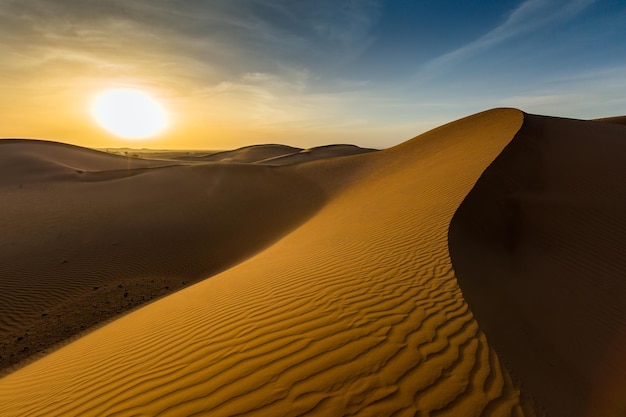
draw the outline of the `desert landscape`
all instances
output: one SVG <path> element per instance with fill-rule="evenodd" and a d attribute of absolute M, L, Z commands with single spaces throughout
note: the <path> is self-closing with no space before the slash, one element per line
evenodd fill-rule
<path fill-rule="evenodd" d="M 258 145 L 227 152 L 136 151 L 129 157 L 52 141 L 0 140 L 0 416 L 23 416 L 360 415 L 377 416 L 626 416 L 626 261 L 625 174 L 623 152 L 626 142 L 624 119 L 578 120 L 528 114 L 509 107 L 479 113 L 444 125 L 391 148 L 378 151 L 346 145 L 304 149 L 279 145 Z"/>

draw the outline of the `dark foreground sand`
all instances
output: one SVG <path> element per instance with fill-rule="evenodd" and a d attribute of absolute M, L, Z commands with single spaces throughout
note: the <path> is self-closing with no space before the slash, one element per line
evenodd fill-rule
<path fill-rule="evenodd" d="M 126 158 L 61 144 L 31 141 L 0 141 L 0 351 L 6 372 L 19 359 L 38 357 L 35 352 L 74 335 L 75 340 L 0 379 L 0 415 L 276 415 L 327 414 L 451 416 L 624 416 L 625 292 L 622 250 L 625 246 L 622 148 L 626 142 L 626 127 L 599 121 L 576 121 L 526 115 L 513 109 L 496 109 L 451 123 L 389 150 L 318 160 L 295 148 L 259 147 L 206 162 L 208 155 L 154 159 Z M 319 158 L 356 152 L 341 145 L 316 151 Z"/>

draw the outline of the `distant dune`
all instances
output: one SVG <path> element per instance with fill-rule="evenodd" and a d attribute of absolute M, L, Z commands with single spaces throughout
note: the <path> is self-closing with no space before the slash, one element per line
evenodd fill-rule
<path fill-rule="evenodd" d="M 160 158 L 130 158 L 51 142 L 0 140 L 0 360 L 6 375 L 0 379 L 0 416 L 101 415 L 237 415 L 506 416 L 624 416 L 626 361 L 624 250 L 626 242 L 623 153 L 626 127 L 616 124 L 532 116 L 513 109 L 495 109 L 453 122 L 383 152 L 342 145 L 305 150 L 277 145 L 260 145 L 217 154 L 162 154 Z"/>
<path fill-rule="evenodd" d="M 284 145 L 270 144 L 253 145 L 226 151 L 182 151 L 134 149 L 105 149 L 110 153 L 149 159 L 202 163 L 210 162 L 229 163 L 248 163 L 277 166 L 309 161 L 318 159 L 361 154 L 377 151 L 376 149 L 364 148 L 353 145 L 332 145 L 320 146 L 308 149 L 297 148 Z"/>

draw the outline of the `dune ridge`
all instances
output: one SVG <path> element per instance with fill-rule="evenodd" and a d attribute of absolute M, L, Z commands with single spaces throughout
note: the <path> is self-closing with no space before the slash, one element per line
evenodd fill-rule
<path fill-rule="evenodd" d="M 514 374 L 520 377 L 546 409 L 549 416 L 594 416 L 617 417 L 626 415 L 626 401 L 623 396 L 626 385 L 626 259 L 623 251 L 626 246 L 626 198 L 623 192 L 626 176 L 624 157 L 626 150 L 626 127 L 618 124 L 600 123 L 525 114 L 523 126 L 512 141 L 486 170 L 460 206 L 450 225 L 450 252 L 459 283 L 481 325 Z"/>
<path fill-rule="evenodd" d="M 321 414 L 340 415 L 509 416 L 536 415 L 526 397 L 522 396 L 484 336 L 457 286 L 448 253 L 447 230 L 454 212 L 484 170 L 504 148 L 522 125 L 522 112 L 500 108 L 457 121 L 385 151 L 285 166 L 272 172 L 294 175 L 321 189 L 325 199 L 317 210 L 275 243 L 228 270 L 132 312 L 24 368 L 0 379 L 0 414 L 5 415 L 284 415 Z"/>

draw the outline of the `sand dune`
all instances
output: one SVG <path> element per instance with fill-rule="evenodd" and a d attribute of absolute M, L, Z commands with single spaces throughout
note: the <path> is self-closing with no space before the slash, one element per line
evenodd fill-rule
<path fill-rule="evenodd" d="M 327 145 L 306 149 L 302 149 L 296 152 L 290 154 L 272 157 L 257 161 L 254 163 L 269 165 L 285 165 L 304 162 L 321 159 L 362 154 L 376 151 L 375 149 L 363 148 L 352 145 Z"/>
<path fill-rule="evenodd" d="M 299 152 L 300 148 L 276 144 L 267 144 L 263 145 L 253 145 L 240 148 L 233 150 L 211 153 L 202 157 L 202 161 L 227 162 L 252 163 L 265 159 L 287 155 Z"/>
<path fill-rule="evenodd" d="M 352 145 L 328 145 L 305 149 L 275 144 L 266 144 L 262 145 L 254 145 L 226 151 L 181 151 L 134 149 L 107 149 L 106 152 L 128 155 L 148 159 L 192 163 L 218 162 L 223 163 L 250 163 L 268 165 L 284 165 L 320 159 L 361 154 L 376 151 L 375 149 L 363 148 Z"/>
<path fill-rule="evenodd" d="M 286 175 L 264 166 L 246 165 L 165 165 L 161 162 L 120 157 L 66 145 L 31 141 L 0 141 L 0 155 L 2 170 L 0 190 L 0 254 L 0 367 L 4 368 L 102 321 L 220 271 L 247 257 L 278 238 L 314 212 L 325 200 L 322 190 L 309 180 L 293 174 Z"/>
<path fill-rule="evenodd" d="M 484 330 L 513 371 L 535 395 L 551 416 L 626 416 L 626 255 L 626 195 L 623 190 L 626 183 L 626 126 L 526 115 L 523 127 L 503 152 L 485 172 L 456 213 L 450 228 L 450 248 L 454 267 L 464 293 Z"/>
<path fill-rule="evenodd" d="M 132 194 L 147 193 L 144 206 L 117 207 L 119 199 L 100 199 L 104 207 L 92 205 L 72 209 L 77 190 L 83 200 L 97 185 L 116 197 L 128 179 L 94 182 L 67 191 L 56 212 L 84 218 L 71 238 L 77 248 L 85 248 L 85 262 L 77 269 L 97 278 L 114 258 L 116 267 L 105 275 L 132 277 L 143 274 L 172 275 L 201 274 L 212 252 L 223 245 L 212 243 L 212 228 L 203 225 L 193 236 L 195 225 L 215 219 L 214 228 L 227 221 L 222 238 L 233 246 L 226 252 L 232 261 L 245 257 L 238 247 L 261 235 L 260 252 L 228 270 L 150 304 L 116 320 L 0 380 L 0 415 L 285 415 L 316 414 L 337 415 L 510 416 L 535 415 L 525 395 L 521 395 L 478 326 L 457 285 L 448 252 L 448 226 L 455 211 L 485 169 L 510 141 L 522 124 L 523 114 L 515 110 L 494 110 L 460 120 L 385 151 L 278 167 L 212 164 L 189 167 L 154 168 L 131 178 L 138 183 Z M 122 235 L 134 237 L 125 249 L 113 253 L 102 248 Z M 73 286 L 80 277 L 52 274 L 60 289 Z M 218 178 L 226 183 L 210 195 L 219 201 L 201 202 Z M 41 228 L 25 230 L 21 223 L 14 236 L 30 236 Z M 4 300 L 5 312 L 17 310 L 21 301 Z M 89 226 L 92 248 L 79 240 Z M 138 239 L 151 228 L 168 233 Z M 113 223 L 102 213 L 115 213 L 119 221 Z M 143 218 L 142 226 L 121 232 Z M 43 212 L 28 214 L 31 219 L 45 217 Z M 51 242 L 43 242 L 41 252 L 51 247 Z M 156 205 L 159 215 L 149 213 Z"/>
<path fill-rule="evenodd" d="M 0 157 L 0 187 L 22 186 L 31 183 L 51 183 L 70 180 L 83 179 L 91 174 L 97 176 L 99 171 L 116 171 L 118 176 L 135 175 L 137 169 L 168 165 L 161 161 L 153 161 L 129 158 L 109 154 L 89 149 L 53 142 L 33 140 L 3 139 L 0 143 L 1 148 Z M 110 172 L 110 176 L 115 174 Z"/>

